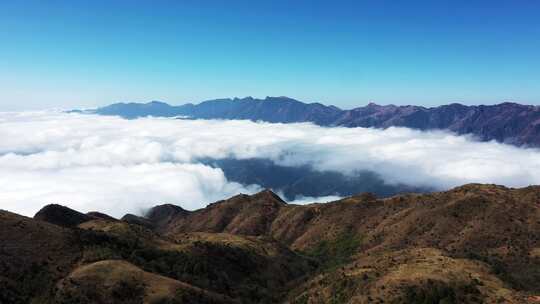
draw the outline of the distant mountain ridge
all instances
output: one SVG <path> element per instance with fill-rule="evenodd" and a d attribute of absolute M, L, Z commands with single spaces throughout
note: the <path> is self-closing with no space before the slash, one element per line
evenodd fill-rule
<path fill-rule="evenodd" d="M 318 103 L 304 103 L 288 97 L 269 97 L 262 99 L 248 98 L 220 99 L 205 101 L 198 104 L 187 104 L 179 106 L 172 106 L 163 102 L 153 101 L 149 103 L 117 103 L 86 112 L 102 115 L 115 115 L 130 119 L 148 116 L 164 117 L 187 116 L 196 119 L 241 119 L 279 123 L 311 122 L 323 126 L 363 127 L 386 128 L 394 126 L 411 128 L 421 130 L 446 130 L 460 134 L 473 134 L 478 140 L 485 141 L 493 140 L 519 146 L 540 147 L 540 107 L 507 102 L 494 105 L 467 106 L 455 103 L 436 107 L 383 105 L 371 103 L 366 106 L 345 110 L 332 106 L 328 106 Z"/>

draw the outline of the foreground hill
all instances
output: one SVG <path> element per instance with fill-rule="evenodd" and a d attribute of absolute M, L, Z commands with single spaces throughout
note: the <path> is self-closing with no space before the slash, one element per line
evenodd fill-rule
<path fill-rule="evenodd" d="M 129 119 L 147 116 L 159 116 L 163 117 L 186 116 L 198 119 L 243 119 L 279 123 L 310 122 L 324 126 L 366 127 L 385 128 L 397 126 L 423 130 L 443 129 L 460 134 L 471 134 L 483 141 L 495 140 L 516 145 L 540 146 L 540 107 L 513 103 L 503 103 L 495 105 L 468 106 L 460 104 L 452 104 L 436 107 L 381 105 L 373 104 L 348 110 L 342 110 L 334 106 L 326 106 L 319 103 L 305 103 L 286 97 L 269 97 L 262 99 L 248 98 L 222 99 L 205 101 L 198 104 L 188 104 L 180 106 L 173 106 L 160 102 L 151 102 L 146 104 L 132 103 L 119 103 L 89 111 L 101 115 L 118 115 Z"/>
<path fill-rule="evenodd" d="M 142 217 L 131 216 L 119 221 L 97 213 L 85 215 L 58 205 L 48 205 L 32 219 L 4 211 L 0 212 L 0 234 L 2 242 L 0 253 L 0 303 L 180 303 L 537 303 L 540 293 L 540 187 L 511 189 L 500 186 L 470 184 L 444 192 L 420 195 L 410 194 L 381 199 L 367 193 L 325 204 L 290 205 L 269 190 L 253 195 L 238 195 L 195 211 L 188 211 L 173 205 L 158 205 Z"/>
<path fill-rule="evenodd" d="M 303 252 L 310 252 L 314 250 L 333 250 L 333 242 L 358 242 L 358 251 L 364 255 L 383 254 L 397 250 L 409 250 L 419 248 L 436 248 L 450 257 L 476 260 L 487 264 L 509 283 L 518 287 L 540 291 L 540 287 L 537 283 L 540 275 L 540 186 L 513 190 L 499 186 L 483 185 L 466 185 L 447 192 L 420 195 L 412 194 L 378 200 L 373 196 L 364 194 L 325 204 L 315 204 L 304 206 L 287 205 L 269 191 L 250 196 L 243 195 L 210 205 L 187 216 L 178 217 L 168 225 L 169 234 L 196 231 L 219 232 L 269 236 L 294 249 Z"/>

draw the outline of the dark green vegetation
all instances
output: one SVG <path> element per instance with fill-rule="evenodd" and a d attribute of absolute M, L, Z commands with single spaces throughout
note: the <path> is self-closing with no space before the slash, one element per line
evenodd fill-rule
<path fill-rule="evenodd" d="M 97 213 L 84 214 L 56 205 L 49 205 L 38 214 L 39 221 L 0 210 L 0 303 L 285 303 L 437 303 L 534 303 L 540 294 L 540 187 L 512 189 L 491 185 L 467 185 L 445 192 L 421 195 L 409 194 L 380 200 L 368 193 L 329 203 L 301 206 L 287 204 L 271 191 L 265 191 L 251 196 L 239 195 L 192 212 L 170 205 L 157 206 L 144 217 L 126 217 L 125 222 Z"/>
<path fill-rule="evenodd" d="M 416 304 L 447 304 L 470 303 L 483 303 L 483 299 L 481 298 L 481 294 L 477 287 L 475 286 L 476 282 L 465 285 L 457 285 L 453 286 L 438 282 L 428 280 L 424 288 L 420 288 L 406 287 L 404 299 L 407 303 Z"/>
<path fill-rule="evenodd" d="M 306 260 L 286 249 L 274 244 L 270 240 L 266 240 L 274 250 L 278 251 L 275 256 L 268 256 L 251 246 L 268 246 L 260 244 L 264 241 L 258 239 L 246 240 L 238 240 L 225 235 L 221 240 L 211 241 L 211 236 L 192 239 L 181 238 L 177 241 L 162 238 L 141 226 L 115 223 L 99 227 L 100 229 L 109 228 L 115 226 L 121 229 L 112 229 L 107 232 L 99 230 L 78 230 L 77 234 L 83 247 L 83 255 L 82 264 L 91 263 L 103 260 L 124 260 L 148 272 L 157 274 L 235 298 L 240 298 L 259 303 L 276 301 L 278 296 L 285 292 L 283 285 L 292 278 L 299 277 L 310 270 L 313 266 Z M 250 246 L 243 246 L 240 242 L 247 242 Z"/>
<path fill-rule="evenodd" d="M 361 243 L 361 237 L 357 235 L 353 232 L 349 231 L 350 232 L 343 232 L 334 239 L 328 240 L 323 240 L 305 252 L 306 255 L 315 259 L 319 263 L 321 270 L 331 270 L 342 265 L 346 264 L 351 261 L 351 258 L 356 252 Z"/>

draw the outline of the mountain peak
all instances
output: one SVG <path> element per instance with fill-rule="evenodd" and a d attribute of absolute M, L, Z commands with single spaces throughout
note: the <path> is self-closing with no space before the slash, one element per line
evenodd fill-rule
<path fill-rule="evenodd" d="M 151 223 L 151 224 L 156 230 L 160 231 L 166 227 L 174 218 L 179 217 L 186 216 L 191 213 L 184 209 L 179 206 L 171 204 L 161 204 L 163 205 L 154 206 L 145 214 L 144 219 Z"/>
<path fill-rule="evenodd" d="M 266 101 L 278 101 L 276 100 L 283 101 L 290 101 L 299 102 L 298 100 L 285 96 L 268 96 L 263 100 Z"/>
<path fill-rule="evenodd" d="M 56 204 L 50 204 L 45 206 L 41 209 L 34 215 L 34 219 L 40 220 L 64 227 L 74 227 L 84 222 L 94 219 L 92 216 L 84 214 L 62 205 Z"/>
<path fill-rule="evenodd" d="M 253 101 L 256 99 L 251 96 L 247 96 L 242 98 L 239 97 L 235 97 L 231 100 L 234 101 Z"/>
<path fill-rule="evenodd" d="M 269 200 L 277 202 L 281 204 L 286 204 L 286 202 L 279 196 L 275 193 L 269 189 L 265 189 L 265 190 L 259 192 L 251 196 L 254 198 L 261 199 L 269 199 Z"/>

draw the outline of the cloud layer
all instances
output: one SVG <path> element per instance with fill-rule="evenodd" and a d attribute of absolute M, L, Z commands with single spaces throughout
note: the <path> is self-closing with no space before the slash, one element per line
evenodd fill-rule
<path fill-rule="evenodd" d="M 387 183 L 400 183 L 444 189 L 470 182 L 493 183 L 515 186 L 540 184 L 540 151 L 533 149 L 522 149 L 492 142 L 484 143 L 476 142 L 470 138 L 442 132 L 423 132 L 402 128 L 392 128 L 384 130 L 359 128 L 326 128 L 308 124 L 276 124 L 242 121 L 150 119 L 126 120 L 113 117 L 46 112 L 22 113 L 0 113 L 0 208 L 24 214 L 31 215 L 46 203 L 61 203 L 82 211 L 98 210 L 118 216 L 128 212 L 137 212 L 159 203 L 174 203 L 189 209 L 204 207 L 207 203 L 242 192 L 252 193 L 261 189 L 256 185 L 242 185 L 228 181 L 221 170 L 198 163 L 197 158 L 268 158 L 281 165 L 294 166 L 309 164 L 317 170 L 332 170 L 349 173 L 359 170 L 369 170 L 379 173 Z"/>

